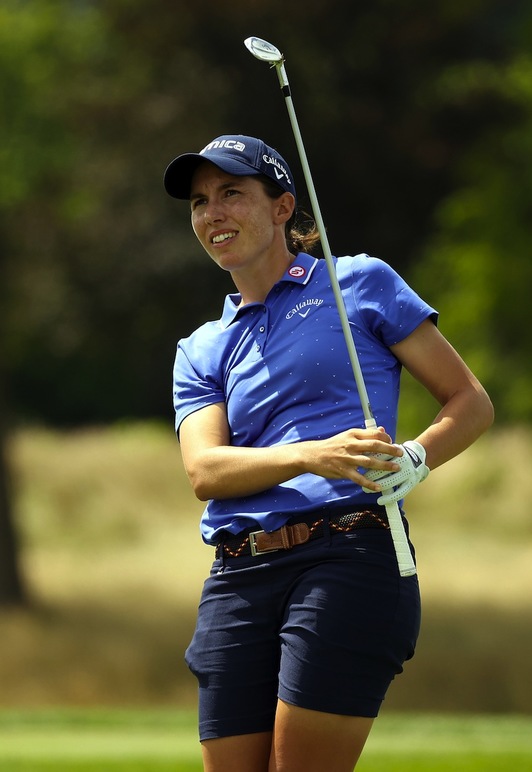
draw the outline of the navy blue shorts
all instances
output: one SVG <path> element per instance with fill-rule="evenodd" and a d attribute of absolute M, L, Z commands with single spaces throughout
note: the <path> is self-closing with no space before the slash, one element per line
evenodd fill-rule
<path fill-rule="evenodd" d="M 394 676 L 402 671 L 403 663 L 413 655 L 420 624 L 420 602 L 417 576 L 400 578 L 390 532 L 384 529 L 362 529 L 347 533 L 334 533 L 288 550 L 260 555 L 216 558 L 202 593 L 195 633 L 186 653 L 186 662 L 199 681 L 199 727 L 201 740 L 266 731 L 273 729 L 277 699 L 300 707 L 342 715 L 375 717 Z"/>

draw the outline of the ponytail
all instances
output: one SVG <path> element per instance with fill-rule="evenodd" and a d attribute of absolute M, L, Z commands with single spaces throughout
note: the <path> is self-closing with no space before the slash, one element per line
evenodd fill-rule
<path fill-rule="evenodd" d="M 320 241 L 320 236 L 315 222 L 313 218 L 305 212 L 296 210 L 286 225 L 286 241 L 288 249 L 291 253 L 297 254 L 299 252 L 311 253 Z"/>

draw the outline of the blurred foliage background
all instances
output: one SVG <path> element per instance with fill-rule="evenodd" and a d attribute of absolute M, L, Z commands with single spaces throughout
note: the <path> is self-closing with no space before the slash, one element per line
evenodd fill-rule
<path fill-rule="evenodd" d="M 274 0 L 234 0 L 229 5 L 206 0 L 198 6 L 179 0 L 2 0 L 0 14 L 0 606 L 29 606 L 40 582 L 53 575 L 31 551 L 68 527 L 52 518 L 51 532 L 39 524 L 36 500 L 29 501 L 25 470 L 34 468 L 30 449 L 21 462 L 17 449 L 35 425 L 63 431 L 134 421 L 163 421 L 172 431 L 171 371 L 176 341 L 207 319 L 217 317 L 231 281 L 210 264 L 191 234 L 187 204 L 169 199 L 162 187 L 162 172 L 175 154 L 200 148 L 220 133 L 259 135 L 282 152 L 294 170 L 302 207 L 309 208 L 297 153 L 276 76 L 247 53 L 242 40 L 253 34 L 271 41 L 285 53 L 294 100 L 333 252 L 340 255 L 365 252 L 385 259 L 441 312 L 441 328 L 489 389 L 501 428 L 528 427 L 532 419 L 532 358 L 526 323 L 532 279 L 532 5 L 524 0 L 388 0 L 308 0 L 303 4 Z M 402 430 L 411 433 L 431 419 L 435 406 L 405 377 Z M 66 497 L 71 513 L 93 492 L 90 462 L 85 483 L 76 480 Z M 38 432 L 29 446 L 43 447 Z M 91 520 L 91 539 L 100 528 Z"/>
<path fill-rule="evenodd" d="M 166 164 L 181 151 L 197 150 L 220 133 L 252 133 L 280 148 L 296 171 L 303 205 L 307 202 L 296 150 L 276 75 L 251 57 L 242 43 L 252 33 L 271 40 L 285 53 L 294 98 L 333 252 L 340 255 L 366 252 L 386 259 L 442 311 L 442 329 L 472 364 L 496 403 L 499 422 L 532 419 L 531 361 L 523 331 L 532 276 L 530 246 L 532 239 L 532 8 L 529 3 L 503 0 L 377 0 L 371 4 L 337 0 L 309 0 L 304 7 L 278 0 L 235 0 L 229 7 L 207 0 L 198 9 L 183 1 L 143 0 L 5 0 L 0 10 L 0 124 L 1 355 L 5 397 L 16 419 L 70 425 L 128 417 L 169 415 L 169 367 L 177 339 L 216 314 L 230 282 L 208 263 L 190 233 L 187 205 L 167 198 L 160 181 Z"/>

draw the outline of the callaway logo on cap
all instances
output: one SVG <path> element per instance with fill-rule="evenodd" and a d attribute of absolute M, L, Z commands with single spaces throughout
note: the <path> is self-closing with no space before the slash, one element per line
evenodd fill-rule
<path fill-rule="evenodd" d="M 223 135 L 213 140 L 198 153 L 189 153 L 178 156 L 168 166 L 164 175 L 165 190 L 174 198 L 189 199 L 192 176 L 198 165 L 204 160 L 208 160 L 227 173 L 237 176 L 265 175 L 278 185 L 281 189 L 296 195 L 292 174 L 287 163 L 279 153 L 259 139 L 242 135 Z"/>

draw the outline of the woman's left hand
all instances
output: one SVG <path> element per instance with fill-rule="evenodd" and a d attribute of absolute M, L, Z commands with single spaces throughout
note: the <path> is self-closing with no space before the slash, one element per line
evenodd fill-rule
<path fill-rule="evenodd" d="M 377 503 L 383 506 L 399 501 L 428 476 L 430 469 L 425 465 L 426 452 L 423 446 L 417 441 L 408 441 L 399 446 L 403 451 L 403 455 L 399 457 L 394 457 L 394 462 L 400 465 L 400 470 L 396 472 L 389 472 L 385 470 L 371 469 L 365 475 L 369 480 L 378 481 L 384 493 L 378 498 Z M 373 492 L 368 489 L 363 488 L 367 492 Z"/>

